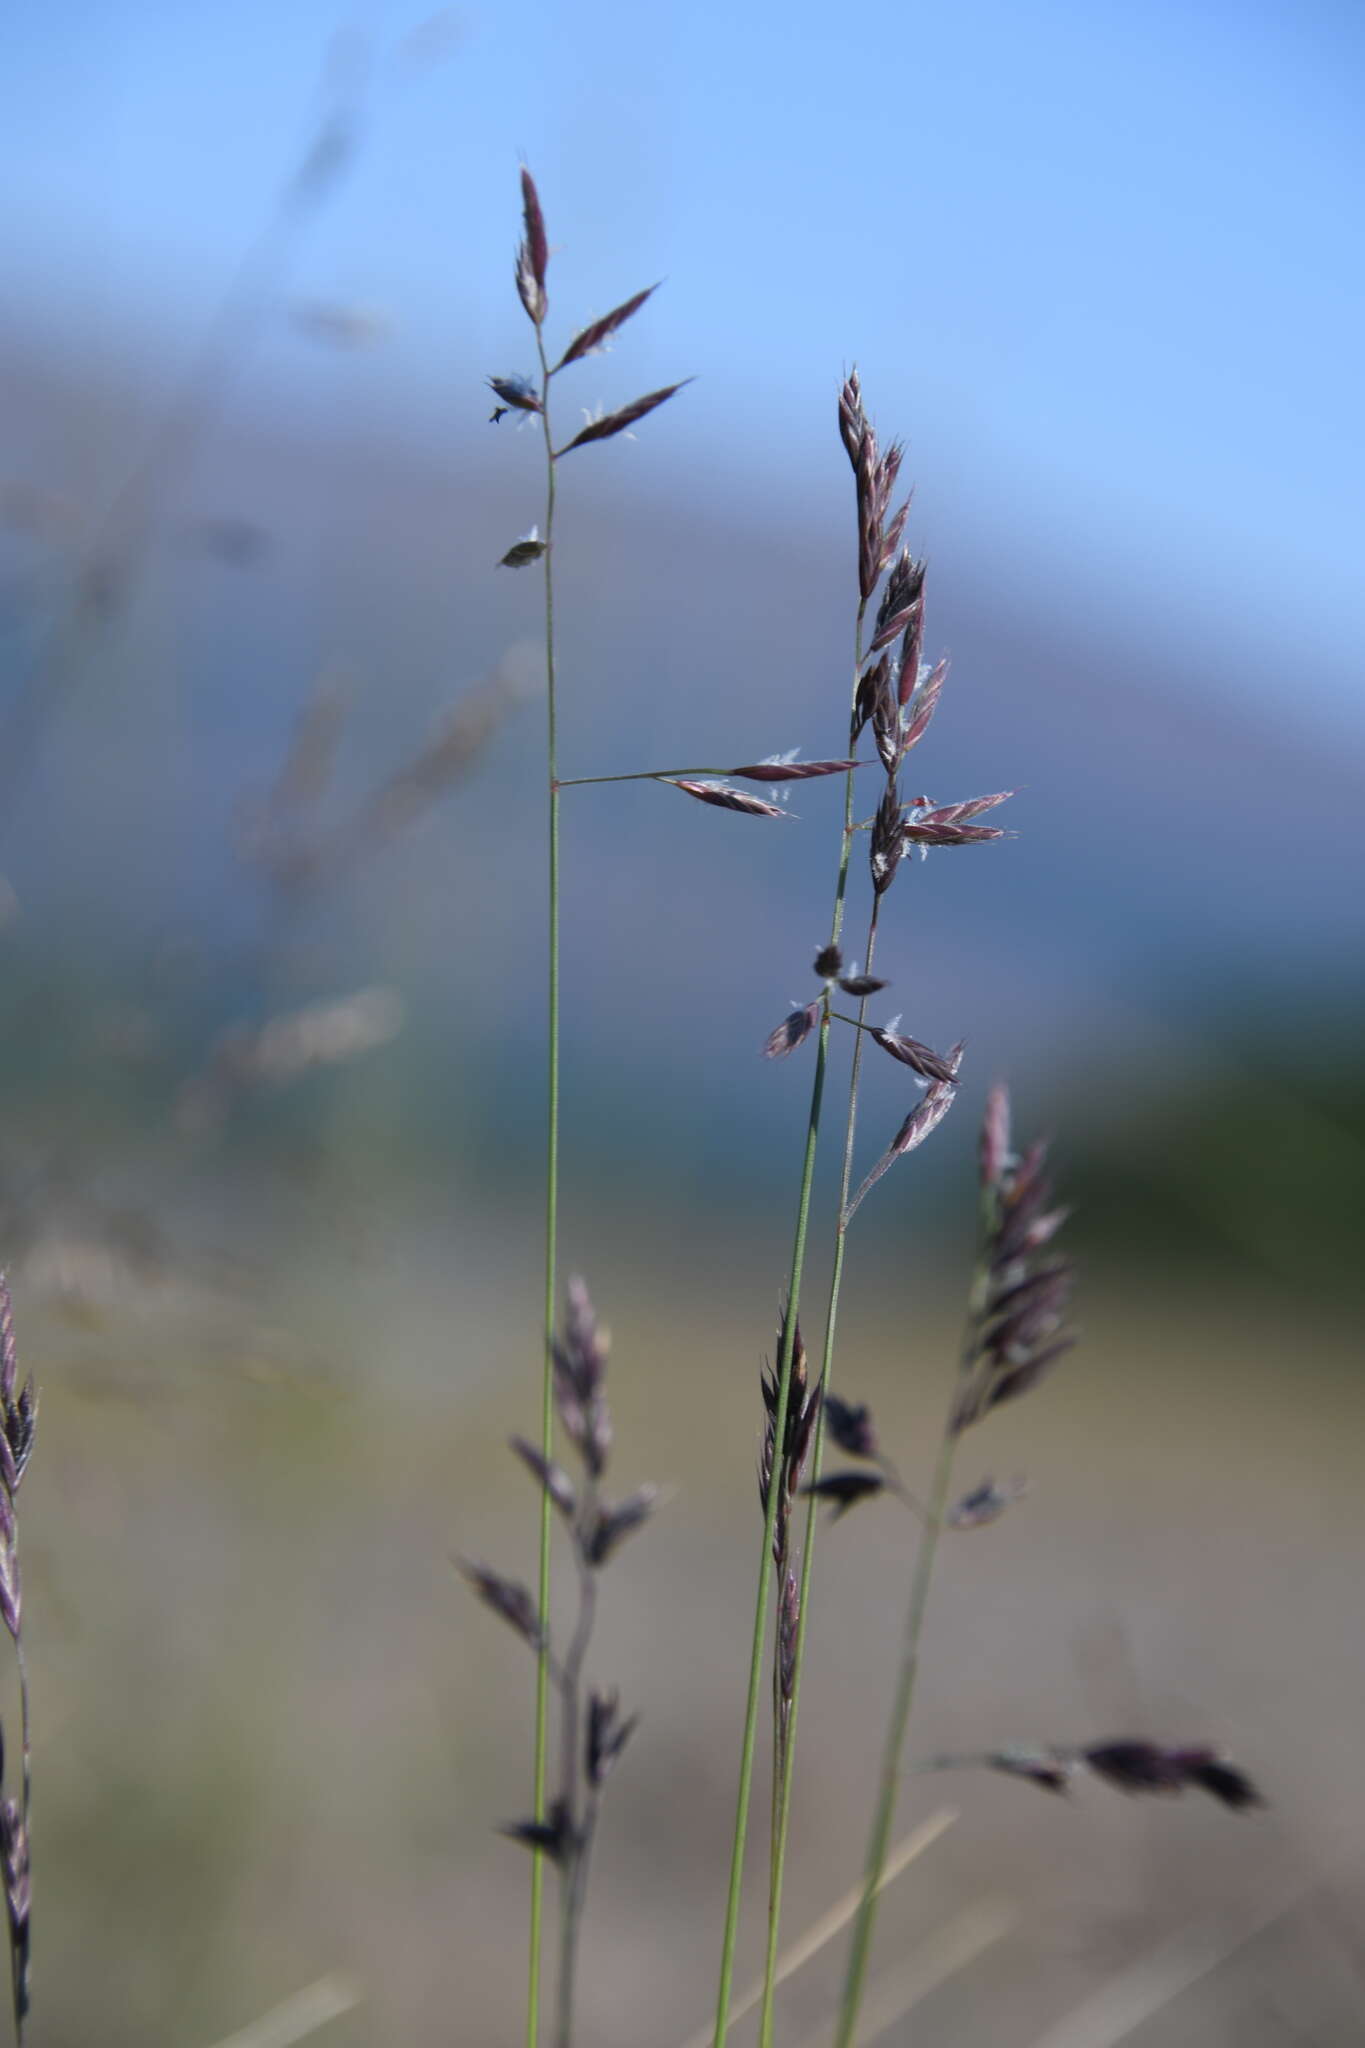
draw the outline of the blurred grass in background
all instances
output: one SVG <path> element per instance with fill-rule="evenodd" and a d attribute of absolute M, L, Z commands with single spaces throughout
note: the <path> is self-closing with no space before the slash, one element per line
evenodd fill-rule
<path fill-rule="evenodd" d="M 481 1192 L 453 1156 L 444 1174 L 378 1146 L 343 1077 L 195 1159 L 146 1161 L 130 1176 L 117 1117 L 106 1134 L 122 1205 L 101 1210 L 88 1165 L 36 1204 L 10 1201 L 24 1357 L 43 1382 L 41 1458 L 26 1490 L 27 1609 L 38 1711 L 39 2039 L 212 2040 L 330 1970 L 353 1975 L 365 2000 L 334 2038 L 513 2039 L 525 1862 L 490 1830 L 524 1806 L 529 1688 L 520 1646 L 472 1608 L 447 1562 L 456 1546 L 530 1571 L 529 1487 L 502 1442 L 523 1420 L 533 1355 L 536 1192 L 528 1174 Z M 1330 1241 L 1318 1211 L 1278 1174 L 1258 1205 L 1238 1149 L 1220 1178 L 1207 1159 L 1238 1125 L 1230 1104 L 1209 1104 L 1194 1172 L 1151 1115 L 1098 1143 L 1062 1138 L 1088 1241 L 1083 1349 L 1031 1412 L 981 1438 L 981 1458 L 1034 1484 L 1006 1528 L 958 1538 L 936 1595 L 917 1748 L 1125 1733 L 1226 1741 L 1268 1787 L 1272 1811 L 1244 1827 L 1190 1803 L 1150 1811 L 1092 1787 L 1067 1804 L 1000 1782 L 928 1783 L 905 1802 L 905 1826 L 949 1803 L 963 1818 L 896 1886 L 880 1955 L 887 1967 L 977 1909 L 1005 1907 L 1009 1930 L 930 1996 L 929 2038 L 1041 2040 L 1057 2016 L 1147 1957 L 1159 1982 L 1201 1943 L 1236 1950 L 1148 2026 L 1152 2042 L 1346 2039 L 1361 2007 L 1354 1946 L 1365 1864 L 1352 1802 L 1363 1652 L 1350 1624 L 1365 1526 L 1354 1465 L 1364 1413 L 1353 1275 L 1325 1291 L 1294 1254 Z M 585 2023 L 599 2042 L 680 2041 L 707 2011 L 753 1544 L 758 1361 L 769 1348 L 784 1215 L 671 1198 L 666 1173 L 648 1211 L 584 1171 L 582 1152 L 568 1211 L 612 1320 L 619 1469 L 677 1489 L 664 1515 L 619 1566 L 597 1664 L 645 1713 L 637 1748 L 608 1815 L 588 1933 Z M 864 1512 L 823 1544 L 791 1924 L 795 1931 L 853 1881 L 908 1561 L 900 1518 Z M 967 1173 L 893 1187 L 854 1257 L 844 1390 L 869 1399 L 909 1469 L 936 1429 L 954 1349 L 971 1201 Z M 793 2028 L 834 1998 L 837 1944 L 787 1996 Z M 31 1100 L 5 1126 L 81 1141 L 59 1100 Z M 1230 1222 L 1250 1213 L 1277 1253 L 1260 1265 Z M 942 1133 L 942 1167 L 968 1142 L 966 1120 Z M 1165 1112 L 1193 1147 L 1186 1104 Z"/>

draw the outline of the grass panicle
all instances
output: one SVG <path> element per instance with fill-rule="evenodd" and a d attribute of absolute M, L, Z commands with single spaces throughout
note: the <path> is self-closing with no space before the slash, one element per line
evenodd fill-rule
<path fill-rule="evenodd" d="M 1083 1770 L 1126 1791 L 1172 1793 L 1194 1786 L 1232 1810 L 1246 1810 L 1264 1803 L 1253 1781 L 1215 1749 L 1163 1748 L 1144 1739 L 939 1756 L 905 1765 L 903 1755 L 915 1696 L 931 1582 L 941 1536 L 993 1524 L 1023 1495 L 1022 1480 L 1003 1487 L 988 1477 L 952 1503 L 951 1488 L 956 1449 L 963 1434 L 992 1410 L 1035 1389 L 1075 1340 L 1065 1321 L 1072 1283 L 1071 1262 L 1054 1247 L 1069 1211 L 1055 1202 L 1041 1142 L 1014 1153 L 1008 1093 L 998 1085 L 988 1095 L 980 1136 L 980 1232 L 958 1371 L 938 1450 L 927 1506 L 921 1509 L 884 1453 L 869 1408 L 826 1398 L 827 1427 L 835 1443 L 860 1464 L 816 1481 L 808 1491 L 840 1515 L 859 1502 L 898 1493 L 921 1521 L 897 1678 L 890 1709 L 864 1871 L 862 1895 L 854 1922 L 835 2035 L 836 2048 L 852 2048 L 856 2036 L 900 1780 L 906 1774 L 969 1768 L 989 1768 L 1062 1793 Z"/>
<path fill-rule="evenodd" d="M 558 1784 L 548 1801 L 529 1817 L 507 1824 L 501 1832 L 556 1869 L 560 1891 L 560 1926 L 553 2040 L 556 2048 L 568 2048 L 572 2040 L 576 1978 L 589 1868 L 604 1786 L 635 1728 L 635 1716 L 622 1716 L 618 1694 L 587 1685 L 585 1670 L 597 1611 L 599 1578 L 623 1542 L 650 1519 L 658 1497 L 648 1485 L 613 1503 L 601 1493 L 614 1436 L 605 1387 L 609 1337 L 598 1321 L 584 1282 L 569 1281 L 562 1323 L 553 1350 L 553 1388 L 559 1423 L 580 1469 L 577 1477 L 526 1439 L 513 1438 L 511 1447 L 538 1483 L 548 1512 L 556 1512 L 567 1530 L 578 1586 L 577 1617 L 565 1651 L 558 1655 L 532 1590 L 480 1564 L 460 1563 L 477 1596 L 525 1642 L 548 1672 L 558 1698 L 560 1757 Z"/>
<path fill-rule="evenodd" d="M 848 772 L 830 943 L 816 964 L 828 974 L 821 1000 L 823 1028 L 837 1021 L 853 1032 L 820 1377 L 821 1397 L 830 1398 L 849 1223 L 863 1198 L 897 1159 L 918 1147 L 942 1121 L 955 1099 L 963 1050 L 960 1042 L 945 1056 L 895 1027 L 869 1027 L 866 1005 L 889 985 L 874 969 L 884 903 L 911 846 L 906 829 L 926 809 L 926 801 L 904 802 L 899 779 L 910 755 L 926 736 L 942 691 L 947 666 L 923 664 L 926 566 L 902 545 L 910 498 L 891 510 L 904 453 L 900 441 L 883 450 L 864 405 L 856 371 L 845 380 L 838 401 L 838 427 L 854 473 L 858 583 L 849 733 L 852 746 L 870 729 L 885 783 L 869 826 L 868 867 L 871 889 L 861 970 L 843 974 L 840 947 L 855 830 L 855 777 Z M 795 1736 L 814 1556 L 821 1447 L 817 1430 L 813 1456 L 813 1497 L 808 1506 L 797 1597 L 796 1643 L 787 1651 L 791 1696 L 773 1746 L 781 1761 L 774 1780 L 765 1976 L 759 2035 L 761 2048 L 772 2043 L 781 1910 L 796 1751 Z M 867 1036 L 906 1068 L 926 1093 L 911 1107 L 893 1143 L 851 1196 L 864 1042 Z M 841 1482 L 840 1512 L 886 1483 L 883 1476 L 862 1474 Z M 795 1049 L 797 1018 L 794 1014 L 768 1041 L 769 1057 Z M 858 1000 L 856 1017 L 832 1008 L 834 987 Z M 718 2019 L 716 2048 L 723 2048 L 724 2026 Z M 780 1641 L 773 1652 L 779 1663 L 785 1654 Z M 868 636 L 868 610 L 877 599 Z"/>
<path fill-rule="evenodd" d="M 539 522 L 505 552 L 499 565 L 542 568 L 546 696 L 547 904 L 546 1023 L 546 1128 L 543 1337 L 537 1454 L 547 1472 L 553 1463 L 556 1396 L 566 1416 L 564 1358 L 574 1351 L 573 1320 L 582 1305 L 571 1289 L 565 1348 L 556 1342 L 560 1121 L 560 940 L 561 908 L 558 651 L 556 638 L 554 561 L 559 459 L 573 448 L 612 438 L 652 412 L 683 387 L 674 383 L 609 414 L 601 413 L 561 447 L 556 449 L 552 421 L 553 378 L 599 349 L 648 302 L 654 287 L 639 291 L 602 319 L 576 332 L 552 366 L 547 346 L 549 241 L 539 193 L 529 168 L 520 173 L 523 229 L 513 268 L 517 295 L 534 331 L 540 381 L 513 373 L 488 379 L 496 399 L 493 424 L 511 410 L 539 417 L 544 460 L 543 530 Z M 537 2048 L 539 2028 L 544 1865 L 556 1818 L 547 1804 L 549 1699 L 552 1680 L 560 1685 L 562 1718 L 578 1716 L 564 1698 L 563 1666 L 556 1678 L 548 1642 L 553 1491 L 548 1481 L 541 1488 L 536 1610 L 539 1629 L 533 1747 L 532 1882 L 529 1921 L 526 2033 L 527 2048 Z M 561 1928 L 558 2039 L 567 2042 L 573 1992 L 573 1960 L 587 1870 L 587 1847 L 579 1843 L 580 1828 L 562 1889 L 567 1924 Z M 573 1440 L 589 1465 L 606 1454 L 589 1433 Z M 566 1763 L 560 1801 L 571 1798 L 571 1777 Z M 572 1832 L 579 1827 L 568 1808 L 557 1819 Z"/>
<path fill-rule="evenodd" d="M 1267 1803 L 1253 1779 L 1219 1750 L 1205 1745 L 1167 1749 L 1142 1738 L 1112 1738 L 1091 1745 L 1014 1746 L 994 1751 L 940 1755 L 912 1761 L 904 1767 L 909 1773 L 922 1774 L 984 1768 L 1024 1780 L 1046 1790 L 1059 1793 L 1069 1792 L 1078 1776 L 1086 1773 L 1128 1794 L 1177 1794 L 1193 1787 L 1234 1812 L 1261 1808 Z"/>

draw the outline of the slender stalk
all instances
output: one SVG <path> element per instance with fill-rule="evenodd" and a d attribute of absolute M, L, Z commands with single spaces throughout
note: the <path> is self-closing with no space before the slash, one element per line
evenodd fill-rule
<path fill-rule="evenodd" d="M 771 2048 L 781 1914 L 801 1677 L 804 1658 L 808 1596 L 812 1575 L 817 1502 L 809 1501 L 803 1544 L 793 1682 L 785 1736 L 775 1768 L 769 1894 L 769 1910 L 759 2048 Z M 834 1251 L 822 1357 L 820 1407 L 812 1453 L 812 1481 L 819 1477 L 823 1440 L 823 1403 L 831 1375 L 847 1227 L 845 1215 L 852 1169 L 863 1044 L 861 1031 L 854 1041 L 845 1125 Z M 846 777 L 844 818 L 833 925 L 836 942 L 840 934 L 854 831 L 855 774 L 851 769 Z M 863 662 L 863 635 L 867 602 L 860 602 L 855 623 L 852 699 L 855 703 Z M 880 896 L 874 896 L 866 941 L 865 971 L 871 973 L 876 949 Z M 867 997 L 859 1002 L 858 1021 L 865 1018 Z"/>
<path fill-rule="evenodd" d="M 581 1827 L 578 1810 L 580 1702 L 583 1663 L 596 1614 L 596 1579 L 579 1546 L 580 1607 L 576 1629 L 560 1675 L 563 1758 L 562 1792 L 569 1836 L 568 1863 L 561 1876 L 560 1947 L 554 2048 L 571 2048 L 577 1946 L 586 1886 L 587 1860 L 591 1837 L 588 1824 L 589 1811 L 595 1827 L 596 1797 L 587 1802 Z"/>
<path fill-rule="evenodd" d="M 714 2048 L 723 2048 L 727 2037 L 742 1887 L 744 1853 L 753 1773 L 766 1632 L 770 1559 L 781 1475 L 777 1461 L 769 1488 L 759 1570 L 726 1914 L 718 1987 Z M 785 1437 L 800 1288 L 804 1270 L 811 1193 L 828 1058 L 830 1026 L 827 1011 L 821 1022 L 809 1113 L 785 1319 L 778 1363 L 778 1395 L 774 1423 L 774 1443 L 780 1447 Z"/>
<path fill-rule="evenodd" d="M 804 1269 L 812 1181 L 828 1061 L 830 1006 L 826 997 L 819 1033 L 782 1344 L 778 1364 L 778 1399 L 774 1422 L 774 1442 L 778 1449 L 764 1523 L 730 1875 L 718 1989 L 714 2048 L 723 2048 L 727 2037 L 742 1885 L 743 1862 L 752 1779 L 766 1631 L 769 1563 L 776 1516 L 780 1451 L 785 1435 L 800 1287 Z M 845 812 L 831 925 L 831 944 L 837 943 L 842 931 L 852 837 L 854 770 L 846 776 Z M 863 599 L 857 612 L 853 693 L 856 698 L 867 599 Z"/>
<path fill-rule="evenodd" d="M 861 1894 L 861 1882 L 845 1892 L 788 1947 L 778 1962 L 778 1983 L 784 1982 L 801 1969 L 854 1918 Z M 896 1880 L 914 1860 L 932 1846 L 954 1825 L 958 1817 L 955 1810 L 944 1806 L 902 1840 L 889 1857 L 883 1875 L 883 1887 Z M 729 2016 L 732 2025 L 760 2004 L 765 1980 L 760 1975 L 734 2002 Z M 711 2048 L 712 2029 L 710 2020 L 689 2037 L 681 2048 Z"/>
<path fill-rule="evenodd" d="M 540 1445 L 547 1460 L 553 1449 L 553 1351 L 556 1313 L 560 1090 L 560 816 L 557 770 L 557 707 L 554 619 L 553 553 L 556 477 L 549 411 L 550 375 L 541 326 L 535 327 L 541 374 L 541 413 L 547 469 L 544 555 L 547 706 L 548 874 L 547 1108 L 544 1318 Z M 526 2048 L 535 2048 L 538 2040 L 541 1942 L 545 1858 L 538 1851 L 533 1858 L 530 1908 Z M 537 1661 L 533 1772 L 533 1811 L 537 1822 L 545 1820 L 550 1672 L 548 1647 L 542 1647 Z M 539 1531 L 538 1606 L 543 1644 L 548 1645 L 551 1561 L 551 1503 L 548 1491 L 542 1488 Z"/>
<path fill-rule="evenodd" d="M 808 1504 L 802 1552 L 795 1661 L 785 1740 L 775 1780 L 775 1793 L 765 1974 L 760 2026 L 760 2048 L 771 2048 L 779 1955 L 780 1920 L 789 1827 L 799 1701 L 806 1640 L 807 1599 L 812 1579 L 817 1503 L 813 1496 Z M 819 1479 L 823 1445 L 823 1399 L 831 1380 L 847 1232 L 846 1209 L 851 1179 L 863 1043 L 861 1033 L 855 1040 L 851 1067 L 833 1259 L 821 1367 L 821 1409 L 812 1450 L 811 1483 Z M 865 966 L 870 973 L 875 955 L 879 898 L 875 898 L 868 929 Z M 866 1012 L 866 997 L 859 1003 L 859 1020 Z"/>
<path fill-rule="evenodd" d="M 902 1659 L 883 1752 L 878 1795 L 867 1851 L 862 1899 L 854 1926 L 834 2048 L 852 2048 L 863 1993 L 878 1900 L 879 1882 L 890 1839 L 900 1775 L 900 1760 L 914 1699 L 924 1621 L 938 1542 L 946 1511 L 956 1445 L 956 1435 L 945 1426 L 931 1489 L 927 1521 L 919 1540 L 907 1614 Z"/>
<path fill-rule="evenodd" d="M 859 1015 L 855 1018 L 834 1010 L 832 1014 L 835 1020 L 846 1024 L 860 1033 L 870 1032 L 873 1028 L 867 1025 L 865 1021 L 866 1000 L 859 1004 Z"/>
<path fill-rule="evenodd" d="M 775 1649 L 772 1659 L 771 1682 L 773 1729 L 772 1760 L 772 1785 L 770 1797 L 769 1884 L 769 1918 L 770 1924 L 774 1909 L 773 1890 L 778 1862 L 778 1829 L 780 1810 L 780 1791 L 783 1773 L 786 1737 L 782 1707 L 780 1650 Z M 778 1626 L 780 1631 L 787 1563 L 785 1555 L 776 1570 Z M 784 1483 L 776 1473 L 774 1483 Z"/>
<path fill-rule="evenodd" d="M 887 1490 L 905 1506 L 921 1523 L 928 1523 L 928 1509 L 905 1484 L 896 1465 L 884 1452 L 877 1451 L 874 1462 L 884 1480 Z"/>
<path fill-rule="evenodd" d="M 564 1891 L 556 2048 L 570 2048 L 579 1940 L 590 1860 L 600 1802 L 598 1792 L 593 1792 L 586 1802 L 571 1866 L 565 1878 Z"/>
<path fill-rule="evenodd" d="M 733 768 L 699 767 L 689 767 L 598 776 L 590 776 L 561 779 L 557 786 L 561 789 L 572 787 L 696 776 L 722 776 L 734 773 Z"/>

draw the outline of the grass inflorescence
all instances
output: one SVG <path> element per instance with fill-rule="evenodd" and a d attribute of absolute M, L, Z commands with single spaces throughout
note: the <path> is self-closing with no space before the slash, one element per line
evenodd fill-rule
<path fill-rule="evenodd" d="M 581 785 L 651 780 L 708 807 L 759 821 L 788 818 L 785 784 L 842 776 L 844 803 L 833 854 L 827 934 L 812 959 L 810 993 L 774 1024 L 760 1049 L 767 1062 L 805 1055 L 813 1061 L 775 1356 L 762 1375 L 759 1486 L 762 1527 L 711 2044 L 723 2048 L 730 2028 L 749 1821 L 767 1668 L 772 1756 L 763 1979 L 743 2004 L 759 2006 L 759 2048 L 772 2048 L 777 1984 L 797 1965 L 779 1948 L 803 1665 L 809 1644 L 814 1551 L 822 1507 L 837 1520 L 881 1497 L 905 1511 L 915 1537 L 903 1641 L 876 1781 L 862 1881 L 819 1939 L 852 1922 L 833 2048 L 853 2048 L 863 2004 L 879 1894 L 901 1860 L 890 1839 L 903 1776 L 976 1766 L 1062 1792 L 1085 1773 L 1131 1793 L 1200 1790 L 1234 1811 L 1261 1803 L 1248 1775 L 1209 1747 L 1165 1747 L 1141 1737 L 1023 1746 L 905 1761 L 934 1567 L 942 1541 L 998 1521 L 1025 1491 L 987 1478 L 954 1495 L 957 1451 L 966 1432 L 1041 1384 L 1076 1340 L 1067 1320 L 1073 1270 L 1055 1243 L 1069 1212 L 1053 1198 L 1044 1145 L 1014 1151 L 1007 1091 L 990 1090 L 981 1133 L 978 1249 L 958 1365 L 927 1481 L 908 1484 L 867 1406 L 833 1391 L 849 1231 L 873 1190 L 942 1126 L 961 1093 L 966 1039 L 939 1050 L 902 1026 L 917 991 L 898 990 L 902 1013 L 874 1023 L 868 1006 L 891 986 L 881 961 L 890 893 L 917 854 L 998 845 L 1012 836 L 993 816 L 1013 791 L 942 801 L 903 786 L 944 697 L 947 662 L 925 658 L 926 564 L 904 543 L 911 501 L 899 494 L 904 445 L 877 436 L 855 371 L 839 387 L 836 424 L 854 479 L 851 679 L 845 704 L 832 703 L 829 751 L 812 762 L 777 754 L 736 766 L 672 767 L 560 778 L 558 759 L 559 670 L 554 570 L 559 464 L 571 452 L 627 432 L 683 388 L 676 382 L 596 417 L 567 439 L 551 425 L 556 377 L 604 346 L 654 299 L 650 285 L 577 331 L 554 361 L 546 342 L 549 242 L 537 187 L 525 169 L 515 290 L 534 330 L 539 376 L 493 375 L 494 422 L 511 413 L 539 421 L 545 459 L 544 515 L 501 554 L 499 567 L 542 570 L 547 698 L 548 889 L 545 1339 L 538 1436 L 513 1442 L 540 1489 L 538 1584 L 527 1588 L 480 1564 L 464 1567 L 479 1597 L 525 1641 L 538 1662 L 532 1812 L 504 1830 L 534 1852 L 526 2040 L 539 2040 L 542 1889 L 546 1865 L 559 1877 L 560 1931 L 553 2042 L 570 2048 L 588 1869 L 604 1781 L 636 1723 L 585 1676 L 602 1569 L 655 1504 L 649 1487 L 611 1505 L 600 1492 L 612 1437 L 604 1390 L 606 1344 L 582 1282 L 571 1282 L 558 1325 L 560 833 L 563 793 Z M 836 1032 L 848 1057 L 838 1149 L 838 1192 L 828 1223 L 831 1274 L 816 1357 L 801 1334 L 802 1298 Z M 895 1064 L 907 1099 L 898 1127 L 855 1178 L 863 1061 L 879 1054 Z M 550 1540 L 556 1517 L 567 1532 L 578 1589 L 577 1621 L 562 1653 L 550 1633 Z M 856 890 L 864 897 L 857 961 L 847 958 L 845 933 Z M 550 1790 L 550 1697 L 558 1696 L 559 1776 Z M 850 1462 L 823 1472 L 826 1440 Z M 578 1472 L 556 1456 L 555 1419 Z"/>

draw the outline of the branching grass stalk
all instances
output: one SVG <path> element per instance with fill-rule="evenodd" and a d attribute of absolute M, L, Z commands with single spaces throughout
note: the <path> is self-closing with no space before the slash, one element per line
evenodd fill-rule
<path fill-rule="evenodd" d="M 553 554 L 556 478 L 549 405 L 551 374 L 540 324 L 535 326 L 541 378 L 541 414 L 546 460 L 545 548 L 543 553 L 547 713 L 548 899 L 546 1182 L 544 1308 L 540 1448 L 547 1461 L 553 1452 L 554 1409 L 553 1354 L 556 1318 L 560 1094 L 560 792 L 557 777 L 557 706 L 554 618 Z M 543 1639 L 537 1662 L 533 1772 L 533 1812 L 537 1823 L 545 1820 L 550 1672 L 548 1641 L 551 1564 L 551 1502 L 547 1491 L 541 1490 L 538 1573 L 538 1611 Z M 533 1858 L 530 1908 L 526 2048 L 537 2048 L 539 2017 L 539 1990 L 545 1859 L 538 1851 Z"/>
<path fill-rule="evenodd" d="M 556 373 L 596 351 L 653 296 L 650 286 L 579 330 L 553 364 L 546 348 L 548 237 L 535 181 L 524 165 L 520 177 L 524 231 L 514 265 L 517 296 L 535 332 L 539 385 L 520 375 L 490 375 L 488 382 L 498 400 L 493 423 L 510 411 L 540 416 L 546 467 L 544 534 L 536 526 L 508 549 L 498 566 L 519 569 L 543 561 L 546 677 L 546 750 L 548 906 L 544 1345 L 539 1447 L 517 1438 L 513 1446 L 542 1484 L 537 1594 L 480 1566 L 470 1572 L 477 1591 L 537 1652 L 532 1817 L 510 1831 L 535 1852 L 530 1913 L 526 2048 L 538 2046 L 545 1858 L 551 1856 L 561 1871 L 561 1945 L 556 2041 L 567 2048 L 571 2031 L 574 1951 L 583 1898 L 587 1842 L 578 1824 L 579 1677 L 594 1600 L 588 1590 L 562 1699 L 566 1780 L 553 1805 L 546 1804 L 549 1688 L 566 1680 L 549 1653 L 552 1506 L 573 1517 L 580 1571 L 596 1571 L 622 1535 L 647 1517 L 653 1490 L 609 1510 L 595 1496 L 611 1437 L 601 1386 L 607 1347 L 581 1279 L 568 1286 L 564 1346 L 557 1343 L 561 996 L 561 893 L 554 568 L 557 464 L 570 451 L 623 433 L 682 389 L 681 383 L 654 390 L 608 415 L 599 410 L 559 449 L 551 426 L 550 389 Z M 590 1840 L 598 1786 L 635 1724 L 616 1724 L 614 1701 L 596 1694 L 588 1704 L 588 1748 L 583 1810 Z M 576 1516 L 573 1485 L 552 1457 L 556 1407 L 565 1431 L 585 1462 L 590 1484 L 582 1518 Z M 725 792 L 724 807 L 782 816 L 777 807 Z M 719 801 L 708 789 L 701 800 Z"/>
<path fill-rule="evenodd" d="M 859 602 L 855 634 L 850 746 L 870 724 L 887 783 L 873 820 L 869 854 L 873 892 L 867 946 L 869 963 L 875 953 L 878 907 L 912 841 L 963 844 L 999 831 L 964 823 L 1004 799 L 1003 795 L 942 807 L 903 804 L 897 775 L 929 726 L 946 671 L 922 666 L 924 565 L 901 545 L 910 499 L 891 509 L 904 451 L 899 441 L 882 450 L 864 407 L 856 370 L 846 378 L 839 396 L 839 430 L 856 482 Z M 835 1018 L 855 1026 L 821 1378 L 813 1399 L 816 1482 L 826 1393 L 832 1369 L 848 1225 L 860 1199 L 850 1195 L 867 996 L 883 985 L 870 975 L 843 977 L 839 946 L 855 820 L 853 774 L 847 776 L 832 943 L 816 962 L 825 979 L 819 1018 L 825 1032 Z M 794 1734 L 813 1561 L 814 1507 L 808 1512 L 800 1584 L 789 1577 L 785 1536 L 777 1561 L 783 1580 L 783 1606 L 776 1654 L 781 1666 L 781 1687 L 775 1686 L 775 1767 L 766 1961 L 760 2032 L 760 2048 L 771 2048 L 781 1906 L 795 1750 Z M 872 1185 L 895 1159 L 925 1137 L 951 1104 L 961 1046 L 946 1061 L 915 1041 L 877 1033 L 878 1041 L 940 1091 L 915 1108 L 863 1188 Z M 769 1041 L 768 1057 L 779 1056 L 808 1032 L 816 1010 L 812 1004 Z M 856 1020 L 832 1009 L 835 983 L 860 999 Z M 876 1871 L 884 1866 L 891 1804 L 888 1796 L 876 1851 Z M 931 1561 L 942 1501 L 927 1523 L 924 1570 Z M 869 603 L 880 592 L 865 666 L 864 629 Z M 920 1592 L 920 1618 L 914 1623 L 911 1686 L 924 1598 Z"/>

